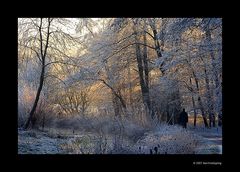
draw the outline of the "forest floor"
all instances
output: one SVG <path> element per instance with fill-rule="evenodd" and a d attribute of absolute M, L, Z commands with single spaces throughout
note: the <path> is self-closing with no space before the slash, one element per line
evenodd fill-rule
<path fill-rule="evenodd" d="M 48 133 L 35 130 L 28 131 L 18 130 L 18 153 L 21 154 L 57 154 L 61 152 L 63 152 L 62 151 L 59 145 L 62 143 L 63 143 L 67 140 L 66 139 L 60 136 L 53 136 L 52 134 L 52 136 Z"/>
<path fill-rule="evenodd" d="M 222 128 L 220 127 L 213 128 L 197 127 L 199 128 L 188 127 L 190 128 L 188 129 L 203 138 L 200 141 L 200 145 L 196 150 L 196 154 L 222 154 Z"/>
<path fill-rule="evenodd" d="M 18 132 L 18 153 L 21 154 L 68 154 L 70 149 L 74 149 L 73 147 L 69 147 L 69 145 L 74 139 L 74 143 L 76 143 L 76 138 L 78 138 L 79 144 L 86 144 L 89 137 L 92 142 L 92 138 L 97 138 L 93 134 L 89 133 L 81 133 L 77 131 L 73 134 L 71 130 L 63 130 L 49 129 L 46 131 L 34 130 L 26 131 L 19 129 Z M 195 150 L 195 154 L 222 154 L 222 128 L 215 128 L 207 129 L 203 127 L 194 128 L 189 126 L 187 130 L 198 136 L 199 140 L 198 145 Z M 80 151 L 76 153 L 88 153 L 87 150 L 90 146 L 86 146 L 84 152 Z M 84 142 L 83 139 L 81 139 L 84 138 Z M 67 150 L 66 148 L 67 145 Z"/>

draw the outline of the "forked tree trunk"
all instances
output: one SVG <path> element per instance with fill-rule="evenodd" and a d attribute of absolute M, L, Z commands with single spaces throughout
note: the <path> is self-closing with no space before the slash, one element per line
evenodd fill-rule
<path fill-rule="evenodd" d="M 139 43 L 135 45 L 136 57 L 137 61 L 138 71 L 140 82 L 141 89 L 143 102 L 146 110 L 150 115 L 152 119 L 154 116 L 154 114 L 151 105 L 149 92 L 148 81 L 148 74 L 147 57 L 147 51 L 146 47 L 144 48 L 143 53 L 142 55 L 141 50 Z M 133 29 L 135 33 L 135 40 L 136 42 L 140 42 L 137 34 L 137 25 L 136 23 L 133 27 Z M 145 42 L 146 41 L 145 39 L 147 38 L 144 38 Z"/>

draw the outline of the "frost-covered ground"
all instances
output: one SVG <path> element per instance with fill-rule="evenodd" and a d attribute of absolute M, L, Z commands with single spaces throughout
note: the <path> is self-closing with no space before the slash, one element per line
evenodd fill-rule
<path fill-rule="evenodd" d="M 148 154 L 149 149 L 152 149 L 153 153 L 162 154 L 194 154 L 196 149 L 199 145 L 201 137 L 194 133 L 182 128 L 183 127 L 177 126 L 172 126 L 164 125 L 159 127 L 158 127 L 153 131 L 152 131 L 145 133 L 145 137 L 137 142 L 139 146 L 144 145 L 145 148 L 143 152 Z"/>
<path fill-rule="evenodd" d="M 195 128 L 193 127 L 189 127 L 189 130 L 197 134 L 201 137 L 200 142 L 200 146 L 196 148 L 196 153 L 199 154 L 222 154 L 222 129 L 221 127 L 211 128 L 199 127 Z"/>
<path fill-rule="evenodd" d="M 152 130 L 146 132 L 136 140 L 131 137 L 126 137 L 123 135 L 115 135 L 107 133 L 98 134 L 100 133 L 75 131 L 64 129 L 48 129 L 44 132 L 37 130 L 24 131 L 19 129 L 18 132 L 18 153 L 21 154 L 97 154 L 148 154 L 151 152 L 155 154 L 221 154 L 222 138 L 222 133 L 221 128 L 215 129 L 195 128 L 189 127 L 187 130 L 177 126 L 162 125 Z"/>
<path fill-rule="evenodd" d="M 27 131 L 19 130 L 18 133 L 18 153 L 21 154 L 55 154 L 62 153 L 63 151 L 60 146 L 62 143 L 66 142 L 66 138 L 64 138 L 59 135 L 59 138 L 57 135 L 51 137 L 51 135 L 47 133 L 34 130 L 32 131 Z"/>

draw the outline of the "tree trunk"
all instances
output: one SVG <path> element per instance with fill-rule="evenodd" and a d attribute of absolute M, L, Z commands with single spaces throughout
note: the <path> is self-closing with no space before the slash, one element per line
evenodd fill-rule
<path fill-rule="evenodd" d="M 40 82 L 37 92 L 33 107 L 32 107 L 29 117 L 27 121 L 27 123 L 26 123 L 24 128 L 27 129 L 29 128 L 30 124 L 30 123 L 32 120 L 34 114 L 37 107 L 37 106 L 40 96 L 41 91 L 43 86 L 44 80 L 44 72 L 45 70 L 43 66 L 42 69 L 40 78 Z"/>
<path fill-rule="evenodd" d="M 120 101 L 123 108 L 126 109 L 126 104 L 124 100 L 121 95 L 116 92 L 114 88 L 107 83 L 106 82 L 106 81 L 102 79 L 98 79 L 101 81 L 108 87 L 112 90 L 112 92 L 119 100 Z"/>
<path fill-rule="evenodd" d="M 174 93 L 174 97 L 173 101 L 177 102 L 175 103 L 174 104 L 174 108 L 173 106 L 174 111 L 175 123 L 178 124 L 179 124 L 180 120 L 179 122 L 179 116 L 181 112 L 182 108 L 182 101 L 180 96 L 180 92 L 179 87 L 177 82 L 175 86 L 176 87 L 176 91 Z"/>
<path fill-rule="evenodd" d="M 194 112 L 194 127 L 196 127 L 196 120 L 197 116 L 195 103 L 194 98 L 192 95 L 192 101 Z"/>
<path fill-rule="evenodd" d="M 205 113 L 202 103 L 200 95 L 198 98 L 199 109 L 200 108 L 202 115 L 205 127 L 208 127 L 207 119 Z"/>
<path fill-rule="evenodd" d="M 214 79 L 216 92 L 216 97 L 217 99 L 221 98 L 220 95 L 218 87 L 220 86 L 219 78 L 218 77 L 218 73 L 216 69 L 217 69 L 216 67 L 214 54 L 213 51 L 210 51 L 210 54 L 212 66 Z M 211 44 L 212 40 L 210 30 L 207 26 L 206 33 L 206 40 L 208 44 Z M 210 115 L 211 122 L 213 125 L 214 128 L 215 126 L 215 116 L 213 110 L 213 106 L 212 108 L 212 113 Z M 218 114 L 220 113 L 218 110 Z M 213 97 L 212 98 L 213 100 Z M 211 125 L 210 126 L 211 128 Z"/>
<path fill-rule="evenodd" d="M 120 117 L 120 111 L 119 106 L 118 99 L 114 93 L 112 91 L 112 101 L 113 105 L 114 113 L 116 117 Z"/>
<path fill-rule="evenodd" d="M 213 95 L 212 97 L 211 92 L 209 84 L 209 80 L 206 69 L 204 71 L 205 75 L 205 79 L 206 87 L 207 97 L 206 95 L 207 99 L 207 104 L 209 119 L 209 127 L 213 126 L 211 124 L 216 122 L 213 122 L 214 120 L 213 104 Z M 215 128 L 215 125 L 214 126 Z"/>
<path fill-rule="evenodd" d="M 205 127 L 208 127 L 207 119 L 205 113 L 202 102 L 200 95 L 199 87 L 198 80 L 196 76 L 194 71 L 192 71 L 192 73 L 195 81 L 198 97 L 198 101 L 199 107 L 201 111 Z"/>
<path fill-rule="evenodd" d="M 145 80 L 145 85 L 148 90 L 149 90 L 149 74 L 148 61 L 147 46 L 145 46 L 143 48 L 143 58 L 144 74 L 145 78 L 144 82 Z M 146 33 L 144 31 L 144 44 L 146 45 L 147 43 L 146 37 Z M 146 29 L 146 24 L 144 19 L 144 29 Z"/>
<path fill-rule="evenodd" d="M 129 55 L 127 59 L 128 69 L 128 83 L 129 89 L 128 87 L 129 93 L 129 105 L 131 106 L 133 104 L 132 95 L 132 90 L 131 75 L 130 60 Z"/>
<path fill-rule="evenodd" d="M 32 122 L 33 117 L 37 107 L 40 96 L 44 81 L 45 69 L 45 59 L 47 52 L 49 38 L 50 32 L 49 33 L 50 28 L 50 24 L 51 22 L 49 18 L 48 19 L 48 24 L 47 33 L 46 42 L 44 50 L 43 49 L 43 41 L 42 32 L 43 34 L 42 27 L 42 19 L 41 17 L 39 29 L 40 39 L 40 46 L 41 62 L 41 70 L 40 81 L 36 96 L 33 106 L 29 115 L 29 117 L 24 127 L 24 129 L 28 129 L 30 125 L 30 122 Z"/>
<path fill-rule="evenodd" d="M 192 102 L 194 113 L 194 127 L 196 127 L 196 120 L 197 116 L 196 107 L 194 97 L 192 94 Z M 192 80 L 190 77 L 190 84 L 192 88 Z"/>
<path fill-rule="evenodd" d="M 141 89 L 143 102 L 146 109 L 149 113 L 152 118 L 153 118 L 154 114 L 152 109 L 150 100 L 148 84 L 148 73 L 147 58 L 146 50 L 145 48 L 143 55 L 145 57 L 142 57 L 140 46 L 139 44 L 135 44 L 136 55 L 138 68 L 138 72 L 139 76 Z M 135 34 L 135 41 L 138 42 L 140 42 L 139 41 L 136 30 L 137 25 L 133 26 L 133 27 Z"/>
<path fill-rule="evenodd" d="M 153 33 L 153 37 L 155 46 L 155 50 L 158 58 L 161 58 L 162 56 L 160 44 L 157 37 L 157 31 L 155 21 L 152 20 L 151 24 L 150 25 Z M 165 70 L 163 69 L 164 61 L 162 64 L 161 63 L 159 68 L 162 74 L 164 74 Z"/>

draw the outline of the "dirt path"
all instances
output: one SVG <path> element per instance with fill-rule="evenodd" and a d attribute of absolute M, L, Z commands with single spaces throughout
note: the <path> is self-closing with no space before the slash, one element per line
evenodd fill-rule
<path fill-rule="evenodd" d="M 217 128 L 212 128 L 214 129 L 211 129 L 195 130 L 196 131 L 192 130 L 192 131 L 197 134 L 202 138 L 200 141 L 200 145 L 196 150 L 196 154 L 222 154 L 222 130 Z"/>

